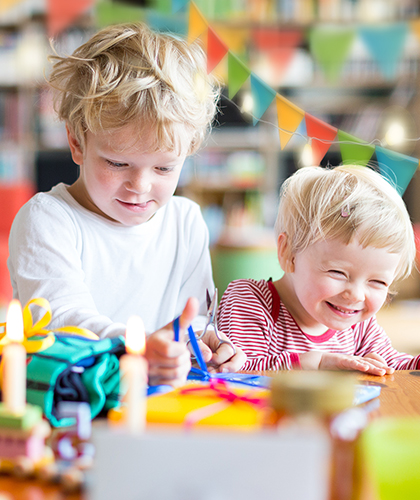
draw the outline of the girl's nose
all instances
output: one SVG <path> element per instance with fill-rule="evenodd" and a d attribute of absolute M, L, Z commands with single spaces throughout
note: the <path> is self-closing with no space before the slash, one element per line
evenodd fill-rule
<path fill-rule="evenodd" d="M 359 302 L 363 302 L 365 299 L 365 293 L 364 288 L 362 284 L 354 283 L 349 283 L 344 293 L 345 298 L 353 303 Z"/>

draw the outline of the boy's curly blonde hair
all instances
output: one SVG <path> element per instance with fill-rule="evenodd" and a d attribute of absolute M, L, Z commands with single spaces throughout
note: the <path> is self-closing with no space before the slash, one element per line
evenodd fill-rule
<path fill-rule="evenodd" d="M 347 245 L 356 237 L 363 247 L 370 246 L 386 249 L 401 256 L 400 262 L 396 273 L 396 280 L 407 277 L 411 272 L 415 260 L 416 252 L 414 232 L 405 204 L 395 188 L 385 179 L 371 168 L 351 165 L 347 165 L 334 168 L 306 167 L 299 170 L 283 183 L 280 194 L 280 203 L 275 228 L 277 238 L 282 232 L 287 234 L 291 256 L 306 249 L 312 244 L 322 239 L 339 239 Z"/>
<path fill-rule="evenodd" d="M 105 27 L 68 57 L 50 56 L 53 66 L 48 80 L 54 92 L 54 106 L 59 118 L 67 123 L 83 148 L 86 131 L 94 133 L 116 130 L 131 123 L 139 127 L 139 134 L 143 131 L 156 130 L 155 140 L 151 147 L 153 151 L 181 150 L 180 123 L 192 138 L 187 154 L 192 154 L 198 149 L 211 125 L 216 112 L 220 89 L 215 79 L 206 73 L 206 56 L 198 44 L 190 44 L 172 35 L 155 33 L 142 23 L 130 23 Z"/>

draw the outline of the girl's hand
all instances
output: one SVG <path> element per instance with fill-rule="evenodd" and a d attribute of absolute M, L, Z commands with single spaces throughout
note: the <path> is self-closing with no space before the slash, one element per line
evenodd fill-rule
<path fill-rule="evenodd" d="M 393 374 L 395 370 L 394 368 L 388 366 L 385 359 L 381 356 L 379 354 L 375 353 L 372 353 L 374 352 L 366 354 L 363 358 L 364 359 L 368 359 L 372 362 L 376 362 L 377 366 L 381 367 L 385 369 L 387 375 Z"/>
<path fill-rule="evenodd" d="M 314 370 L 318 369 L 323 370 L 350 370 L 359 371 L 363 373 L 380 376 L 387 374 L 392 373 L 393 369 L 388 367 L 382 357 L 376 354 L 372 353 L 364 357 L 355 356 L 331 353 L 326 353 L 318 351 L 311 351 L 299 355 L 302 369 L 309 370 Z"/>
<path fill-rule="evenodd" d="M 208 366 L 209 372 L 236 372 L 245 364 L 247 357 L 245 353 L 237 346 L 235 346 L 236 354 L 233 348 L 229 343 L 223 343 L 221 344 L 213 329 L 209 329 L 199 343 L 200 349 L 204 360 Z M 221 339 L 229 341 L 228 337 L 223 332 L 217 331 Z"/>
<path fill-rule="evenodd" d="M 183 312 L 180 317 L 180 341 L 174 341 L 174 331 L 172 322 L 147 337 L 145 355 L 149 365 L 149 385 L 155 385 L 163 384 L 175 387 L 185 384 L 191 365 L 190 353 L 185 342 L 185 331 L 198 313 L 199 305 L 197 299 L 191 297 L 187 302 Z"/>

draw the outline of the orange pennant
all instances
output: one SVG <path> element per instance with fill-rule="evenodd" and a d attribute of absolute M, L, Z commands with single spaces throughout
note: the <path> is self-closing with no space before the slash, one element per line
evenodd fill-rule
<path fill-rule="evenodd" d="M 300 124 L 305 114 L 305 112 L 277 93 L 276 98 L 279 132 L 281 149 L 283 150 Z"/>
<path fill-rule="evenodd" d="M 207 31 L 208 25 L 205 19 L 201 13 L 196 6 L 194 2 L 190 2 L 189 16 L 188 33 L 188 42 L 191 43 L 193 42 Z"/>

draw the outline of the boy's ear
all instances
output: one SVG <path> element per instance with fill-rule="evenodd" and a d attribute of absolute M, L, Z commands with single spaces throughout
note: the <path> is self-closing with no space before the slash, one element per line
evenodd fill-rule
<path fill-rule="evenodd" d="M 68 141 L 70 148 L 73 161 L 78 165 L 82 165 L 83 161 L 83 152 L 79 142 L 76 137 L 67 124 L 66 125 L 66 129 Z"/>
<path fill-rule="evenodd" d="M 288 238 L 286 233 L 281 233 L 278 238 L 277 243 L 277 249 L 278 259 L 282 270 L 286 273 L 294 273 L 294 258 L 291 252 L 289 243 Z"/>

